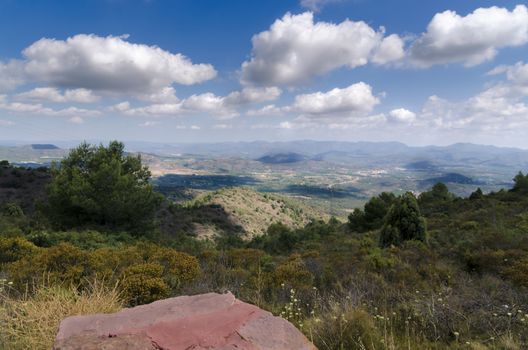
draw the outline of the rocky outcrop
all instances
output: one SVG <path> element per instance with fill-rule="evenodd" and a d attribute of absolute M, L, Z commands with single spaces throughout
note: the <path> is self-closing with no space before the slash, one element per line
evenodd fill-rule
<path fill-rule="evenodd" d="M 287 321 L 257 307 L 237 300 L 231 293 L 225 294 L 211 293 L 193 296 L 184 296 L 162 300 L 149 304 L 123 310 L 113 314 L 102 314 L 68 317 L 61 322 L 54 347 L 55 350 L 66 350 L 125 349 L 138 350 L 159 349 L 168 350 L 191 349 L 195 350 L 208 349 L 246 349 L 251 350 L 264 349 L 275 350 L 296 349 L 311 350 L 315 348 L 300 331 Z"/>

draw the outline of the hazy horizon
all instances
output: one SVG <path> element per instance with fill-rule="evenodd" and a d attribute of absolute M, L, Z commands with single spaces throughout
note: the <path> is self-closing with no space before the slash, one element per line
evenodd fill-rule
<path fill-rule="evenodd" d="M 328 140 L 323 139 L 319 140 L 311 139 L 274 140 L 266 140 L 260 139 L 244 141 L 213 141 L 209 142 L 205 141 L 171 142 L 132 140 L 109 139 L 103 140 L 94 139 L 78 140 L 0 140 L 0 146 L 5 147 L 16 147 L 27 146 L 37 144 L 50 144 L 64 148 L 75 147 L 81 143 L 86 142 L 93 144 L 101 144 L 105 145 L 111 141 L 118 141 L 123 142 L 125 146 L 130 145 L 140 145 L 140 144 L 176 146 L 177 145 L 204 145 L 227 144 L 262 143 L 276 144 L 285 143 L 315 142 L 328 143 L 336 142 L 337 143 L 347 143 L 354 144 L 358 143 L 385 144 L 397 143 L 413 148 L 441 147 L 439 148 L 450 147 L 460 145 L 469 145 L 487 147 L 493 147 L 507 149 L 516 149 L 524 151 L 528 151 L 528 146 L 527 148 L 511 146 L 505 146 L 467 142 L 458 142 L 443 144 L 430 144 L 416 145 L 394 140 L 377 141 L 353 140 Z"/>

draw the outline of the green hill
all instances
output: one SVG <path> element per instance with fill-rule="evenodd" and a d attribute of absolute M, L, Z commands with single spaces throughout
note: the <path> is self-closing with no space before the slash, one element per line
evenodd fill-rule
<path fill-rule="evenodd" d="M 181 205 L 172 206 L 168 212 L 174 215 L 168 215 L 164 212 L 161 218 L 167 233 L 182 232 L 201 238 L 212 238 L 226 234 L 235 233 L 244 239 L 248 239 L 265 233 L 270 224 L 280 222 L 291 228 L 301 228 L 314 219 L 328 219 L 328 216 L 296 200 L 280 195 L 265 193 L 261 193 L 246 187 L 231 187 L 200 195 L 196 198 Z"/>

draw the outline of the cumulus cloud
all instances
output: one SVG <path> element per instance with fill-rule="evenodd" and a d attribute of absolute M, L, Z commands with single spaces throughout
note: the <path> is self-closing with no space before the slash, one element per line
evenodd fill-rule
<path fill-rule="evenodd" d="M 12 60 L 8 62 L 0 62 L 0 92 L 6 92 L 11 90 L 15 88 L 24 82 L 24 68 L 22 63 L 16 60 Z"/>
<path fill-rule="evenodd" d="M 98 91 L 107 91 L 120 93 L 127 92 L 148 92 L 157 91 L 174 83 L 188 85 L 199 83 L 216 77 L 216 72 L 211 64 L 194 64 L 190 59 L 179 53 L 174 54 L 158 47 L 132 43 L 128 41 L 126 36 L 117 37 L 113 36 L 103 37 L 92 35 L 80 34 L 64 40 L 60 40 L 44 38 L 39 40 L 23 50 L 25 72 L 31 78 L 57 87 L 72 88 L 83 88 Z"/>
<path fill-rule="evenodd" d="M 208 93 L 199 94 L 195 94 L 184 100 L 183 104 L 185 108 L 192 110 L 201 111 L 213 111 L 223 108 L 223 98 L 216 95 L 212 93 L 208 92 Z"/>
<path fill-rule="evenodd" d="M 454 102 L 432 95 L 425 104 L 421 114 L 421 120 L 426 121 L 432 126 L 442 129 L 450 130 L 454 129 L 471 130 L 472 132 L 485 131 L 503 132 L 514 131 L 518 132 L 524 130 L 528 127 L 528 106 L 526 100 L 528 96 L 528 64 L 521 62 L 514 65 L 501 67 L 500 71 L 505 74 L 506 79 L 488 87 L 479 93 L 461 102 Z M 500 74 L 497 69 L 495 74 Z"/>
<path fill-rule="evenodd" d="M 416 114 L 413 112 L 404 108 L 397 108 L 399 109 L 394 109 L 389 112 L 389 120 L 394 122 L 401 123 L 412 123 L 416 118 Z"/>
<path fill-rule="evenodd" d="M 132 107 L 128 101 L 124 101 L 109 108 L 114 111 L 133 116 L 135 115 L 140 116 L 161 116 L 170 115 L 174 116 L 181 115 L 184 111 L 181 103 L 167 103 L 155 104 L 139 107 Z"/>
<path fill-rule="evenodd" d="M 507 73 L 507 79 L 516 87 L 521 89 L 524 94 L 528 95 L 528 91 L 523 88 L 528 88 L 528 65 L 523 62 L 519 62 L 514 65 L 507 68 L 505 72 Z"/>
<path fill-rule="evenodd" d="M 238 108 L 244 105 L 252 103 L 258 103 L 273 100 L 279 97 L 282 91 L 278 88 L 274 87 L 259 88 L 247 87 L 239 91 L 234 91 L 225 96 L 219 96 L 209 92 L 198 94 L 194 94 L 187 98 L 181 100 L 176 99 L 172 102 L 168 99 L 158 99 L 161 101 L 170 101 L 166 103 L 156 103 L 141 107 L 131 108 L 130 103 L 125 102 L 112 106 L 110 110 L 132 115 L 156 116 L 171 115 L 178 115 L 203 112 L 214 116 L 220 119 L 227 119 L 235 117 L 239 115 Z M 156 100 L 149 97 L 150 101 Z"/>
<path fill-rule="evenodd" d="M 129 102 L 127 101 L 123 101 L 125 102 L 121 102 L 114 105 L 109 108 L 110 111 L 120 112 L 124 112 L 128 110 L 130 110 L 131 106 Z"/>
<path fill-rule="evenodd" d="M 272 101 L 278 98 L 281 94 L 282 90 L 276 87 L 257 88 L 253 87 L 246 87 L 241 90 L 232 92 L 225 98 L 225 103 L 231 105 L 239 105 L 253 103 L 259 103 L 268 101 Z"/>
<path fill-rule="evenodd" d="M 269 30 L 259 33 L 252 38 L 253 49 L 251 59 L 242 63 L 241 74 L 242 83 L 268 86 L 275 85 L 294 85 L 307 80 L 314 76 L 320 75 L 341 67 L 353 68 L 367 64 L 370 60 L 374 60 L 378 63 L 386 63 L 402 57 L 403 49 L 398 47 L 403 42 L 396 36 L 390 36 L 384 41 L 384 29 L 377 31 L 364 22 L 357 22 L 346 20 L 338 24 L 323 22 L 314 22 L 313 13 L 307 12 L 297 15 L 287 14 L 273 23 Z"/>
<path fill-rule="evenodd" d="M 248 116 L 274 116 L 282 114 L 284 111 L 284 109 L 273 104 L 269 104 L 259 109 L 251 109 L 246 112 L 247 117 Z"/>
<path fill-rule="evenodd" d="M 47 102 L 64 103 L 68 102 L 85 103 L 92 103 L 98 101 L 99 97 L 93 94 L 93 92 L 89 90 L 80 88 L 81 89 L 73 89 L 65 90 L 63 94 L 59 89 L 50 87 L 40 87 L 29 91 L 18 94 L 17 98 L 25 100 L 43 101 Z"/>
<path fill-rule="evenodd" d="M 271 116 L 286 115 L 295 116 L 292 120 L 288 120 L 275 124 L 257 124 L 256 128 L 299 129 L 344 129 L 378 124 L 387 120 L 383 114 L 375 115 L 370 115 L 375 106 L 380 103 L 379 98 L 373 95 L 371 86 L 362 81 L 344 88 L 337 88 L 324 92 L 317 92 L 297 95 L 291 105 L 280 107 L 269 105 L 257 110 L 249 110 L 245 115 L 252 116 Z"/>
<path fill-rule="evenodd" d="M 147 94 L 143 94 L 138 96 L 139 99 L 142 100 L 154 103 L 177 103 L 181 101 L 176 95 L 176 90 L 172 87 L 164 87 L 157 91 Z"/>
<path fill-rule="evenodd" d="M 399 60 L 405 56 L 404 42 L 399 36 L 395 34 L 391 34 L 383 39 L 375 51 L 373 56 L 372 61 L 377 64 L 385 64 Z"/>
<path fill-rule="evenodd" d="M 16 114 L 31 115 L 39 115 L 54 116 L 65 117 L 92 116 L 96 116 L 101 114 L 101 112 L 97 110 L 73 107 L 69 107 L 60 109 L 54 109 L 46 106 L 40 103 L 32 103 L 10 102 L 5 97 L 0 99 L 0 110 Z"/>
<path fill-rule="evenodd" d="M 491 59 L 496 55 L 499 48 L 523 45 L 528 42 L 528 8 L 524 5 L 518 5 L 511 11 L 501 7 L 478 8 L 473 12 L 463 17 L 453 11 L 446 11 L 435 15 L 429 24 L 426 31 L 413 43 L 410 49 L 411 60 L 416 64 L 427 67 L 436 64 L 443 64 L 459 62 L 471 67 Z"/>
<path fill-rule="evenodd" d="M 298 95 L 296 97 L 292 109 L 304 114 L 316 117 L 327 117 L 331 115 L 341 114 L 345 116 L 364 115 L 370 112 L 380 102 L 378 98 L 372 94 L 372 90 L 371 86 L 363 82 L 359 82 L 343 89 L 339 88 L 335 88 L 329 91 Z"/>

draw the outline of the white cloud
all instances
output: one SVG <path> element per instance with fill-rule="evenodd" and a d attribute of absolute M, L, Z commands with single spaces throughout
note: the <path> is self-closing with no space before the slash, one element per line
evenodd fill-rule
<path fill-rule="evenodd" d="M 164 87 L 157 91 L 147 94 L 143 94 L 137 97 L 142 100 L 154 103 L 177 103 L 181 101 L 176 95 L 176 90 L 172 87 Z"/>
<path fill-rule="evenodd" d="M 456 129 L 467 130 L 474 134 L 481 132 L 505 133 L 510 131 L 521 132 L 528 127 L 528 106 L 526 100 L 528 96 L 528 64 L 520 62 L 512 66 L 503 66 L 499 69 L 494 69 L 493 74 L 505 73 L 506 79 L 488 87 L 478 94 L 460 102 L 452 102 L 432 95 L 424 106 L 420 119 L 439 129 L 450 130 Z"/>
<path fill-rule="evenodd" d="M 205 112 L 214 116 L 220 119 L 229 119 L 237 116 L 240 114 L 230 104 L 226 103 L 226 98 L 224 97 L 218 96 L 212 93 L 202 93 L 204 94 L 193 95 L 182 101 L 182 108 L 189 112 Z"/>
<path fill-rule="evenodd" d="M 521 88 L 528 88 L 528 64 L 521 62 L 519 62 L 514 65 L 509 67 L 506 71 L 508 80 L 513 83 L 516 87 Z M 528 91 L 523 89 L 524 94 L 528 95 Z"/>
<path fill-rule="evenodd" d="M 43 105 L 39 103 L 32 103 L 10 102 L 4 98 L 0 100 L 0 109 L 11 113 L 27 115 L 43 115 L 50 116 L 69 117 L 73 117 L 82 115 L 87 116 L 96 116 L 101 114 L 101 112 L 97 110 L 90 109 L 86 109 L 74 107 L 70 107 L 59 109 L 54 109 Z"/>
<path fill-rule="evenodd" d="M 23 51 L 25 70 L 29 77 L 35 80 L 48 83 L 53 86 L 69 88 L 82 88 L 98 91 L 107 91 L 120 93 L 127 92 L 140 92 L 144 93 L 157 91 L 174 83 L 188 85 L 199 83 L 216 77 L 216 70 L 210 64 L 193 64 L 191 60 L 181 54 L 174 54 L 155 46 L 149 46 L 142 44 L 134 44 L 126 41 L 126 36 L 117 37 L 113 36 L 103 37 L 92 35 L 80 34 L 64 40 L 60 40 L 44 38 L 37 41 Z"/>
<path fill-rule="evenodd" d="M 389 112 L 389 117 L 390 121 L 396 122 L 399 123 L 405 123 L 409 124 L 415 121 L 416 117 L 415 113 L 409 110 L 402 108 L 397 108 L 399 109 L 394 109 Z"/>
<path fill-rule="evenodd" d="M 170 104 L 171 103 L 163 104 L 154 104 L 141 107 L 132 108 L 128 102 L 124 102 L 113 106 L 114 110 L 128 115 L 151 116 L 177 115 L 183 114 L 182 103 Z"/>
<path fill-rule="evenodd" d="M 124 102 L 113 106 L 109 109 L 113 111 L 121 112 L 130 115 L 155 116 L 191 114 L 194 113 L 206 113 L 220 119 L 229 119 L 239 115 L 238 108 L 244 105 L 252 103 L 258 103 L 273 100 L 279 97 L 282 91 L 278 88 L 274 87 L 259 88 L 251 87 L 247 87 L 239 91 L 230 92 L 227 96 L 219 96 L 209 92 L 198 94 L 194 94 L 187 98 L 181 100 L 174 98 L 174 102 L 162 103 L 156 103 L 142 107 L 132 108 L 128 102 Z M 175 98 L 174 90 L 165 89 L 163 93 L 155 96 L 163 95 L 167 98 L 153 98 L 154 95 L 147 96 L 146 100 L 155 101 L 170 101 L 172 96 Z"/>
<path fill-rule="evenodd" d="M 460 62 L 468 66 L 473 66 L 494 58 L 499 48 L 523 45 L 528 42 L 528 8 L 524 5 L 518 5 L 511 11 L 505 8 L 494 7 L 477 9 L 473 12 L 463 17 L 452 11 L 446 11 L 435 15 L 427 27 L 427 31 L 418 38 L 412 45 L 410 51 L 411 60 L 415 63 L 422 66 Z"/>
<path fill-rule="evenodd" d="M 91 90 L 80 88 L 76 89 L 70 89 L 65 91 L 64 96 L 66 101 L 69 102 L 87 103 L 91 103 L 95 102 L 99 100 L 99 97 L 93 94 Z"/>
<path fill-rule="evenodd" d="M 82 124 L 84 123 L 84 119 L 83 118 L 78 116 L 74 116 L 69 119 L 70 122 L 76 124 Z"/>
<path fill-rule="evenodd" d="M 229 105 L 238 105 L 252 103 L 259 103 L 268 101 L 272 101 L 278 98 L 281 94 L 282 90 L 276 87 L 268 87 L 262 88 L 250 87 L 246 87 L 241 90 L 232 92 L 225 97 L 225 103 Z"/>
<path fill-rule="evenodd" d="M 300 5 L 305 8 L 307 8 L 315 12 L 319 11 L 326 5 L 330 3 L 335 3 L 343 1 L 344 0 L 300 0 Z"/>
<path fill-rule="evenodd" d="M 9 120 L 6 120 L 0 119 L 0 127 L 6 127 L 15 125 L 15 123 Z"/>
<path fill-rule="evenodd" d="M 213 129 L 218 129 L 222 130 L 227 129 L 231 129 L 233 126 L 230 124 L 215 124 L 214 126 L 213 124 Z"/>
<path fill-rule="evenodd" d="M 487 75 L 493 75 L 506 74 L 506 80 L 488 88 L 484 93 L 489 98 L 495 98 L 520 99 L 524 97 L 528 97 L 528 65 L 523 62 L 518 62 L 515 64 L 510 66 L 504 65 L 499 66 L 491 70 Z"/>
<path fill-rule="evenodd" d="M 145 122 L 138 124 L 138 126 L 143 127 L 152 127 L 158 125 L 159 123 L 155 121 L 145 121 Z"/>
<path fill-rule="evenodd" d="M 21 62 L 14 60 L 5 63 L 0 60 L 0 92 L 10 91 L 18 86 L 24 82 L 23 64 Z"/>
<path fill-rule="evenodd" d="M 98 101 L 98 96 L 94 95 L 90 90 L 79 88 L 81 89 L 72 89 L 66 90 L 63 94 L 59 89 L 50 87 L 40 87 L 29 91 L 18 94 L 17 98 L 25 100 L 44 101 L 48 102 L 63 103 L 69 102 L 86 103 L 92 103 Z"/>
<path fill-rule="evenodd" d="M 393 34 L 384 38 L 376 49 L 372 58 L 372 61 L 377 64 L 384 64 L 402 59 L 405 55 L 404 46 L 404 42 L 397 34 Z"/>
<path fill-rule="evenodd" d="M 129 102 L 127 101 L 123 101 L 125 102 L 121 102 L 114 105 L 109 108 L 111 111 L 124 112 L 130 109 L 131 107 Z"/>
<path fill-rule="evenodd" d="M 307 12 L 299 15 L 287 14 L 273 23 L 269 30 L 259 33 L 252 38 L 253 49 L 251 59 L 242 63 L 241 79 L 244 84 L 268 85 L 294 85 L 341 67 L 353 68 L 367 64 L 375 55 L 378 63 L 386 63 L 393 59 L 400 59 L 397 47 L 399 43 L 395 36 L 383 43 L 384 30 L 376 31 L 364 22 L 357 22 L 346 20 L 338 24 L 323 22 L 314 23 L 313 13 Z"/>
<path fill-rule="evenodd" d="M 295 126 L 292 122 L 286 121 L 279 123 L 279 128 L 284 129 L 291 129 L 295 127 Z"/>
<path fill-rule="evenodd" d="M 273 116 L 280 115 L 284 112 L 283 108 L 275 106 L 274 104 L 270 104 L 258 109 L 251 109 L 246 112 L 247 117 L 248 116 Z"/>
<path fill-rule="evenodd" d="M 269 105 L 257 110 L 249 110 L 245 115 L 252 116 L 264 116 L 292 114 L 298 114 L 295 118 L 275 124 L 258 124 L 251 128 L 303 129 L 319 130 L 324 129 L 343 129 L 360 128 L 368 126 L 377 125 L 381 122 L 386 122 L 387 118 L 382 114 L 370 115 L 375 106 L 379 104 L 380 100 L 372 94 L 372 87 L 364 82 L 360 82 L 344 88 L 335 88 L 328 91 L 297 95 L 292 105 L 281 107 Z"/>
<path fill-rule="evenodd" d="M 208 93 L 198 94 L 193 95 L 183 101 L 183 107 L 190 110 L 199 111 L 218 111 L 224 109 L 224 100 L 223 98 L 212 93 Z"/>
<path fill-rule="evenodd" d="M 190 128 L 192 130 L 199 130 L 202 128 L 196 125 L 191 125 Z"/>
<path fill-rule="evenodd" d="M 296 96 L 292 109 L 304 114 L 319 117 L 326 117 L 337 114 L 349 117 L 349 116 L 364 115 L 368 114 L 376 105 L 380 103 L 379 99 L 373 95 L 371 86 L 363 82 L 353 84 L 346 88 L 335 88 L 326 92 L 318 92 L 309 94 L 305 94 Z"/>

